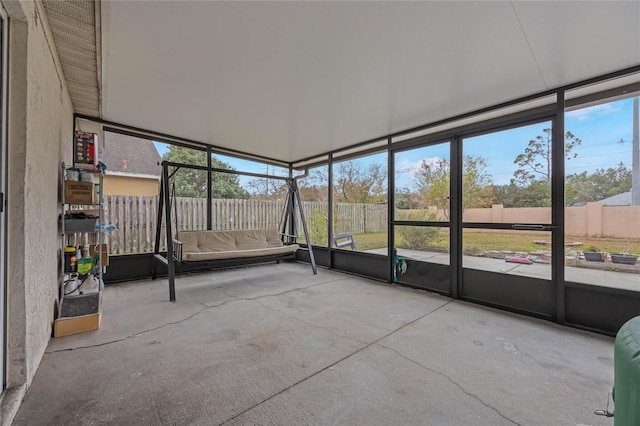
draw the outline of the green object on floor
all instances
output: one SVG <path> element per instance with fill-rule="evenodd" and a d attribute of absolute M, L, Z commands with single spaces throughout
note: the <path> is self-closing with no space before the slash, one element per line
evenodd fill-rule
<path fill-rule="evenodd" d="M 614 365 L 615 373 L 614 385 L 615 391 L 614 395 L 615 409 L 614 424 L 617 426 L 633 426 L 640 425 L 640 316 L 637 316 L 624 324 L 618 332 L 615 341 Z"/>

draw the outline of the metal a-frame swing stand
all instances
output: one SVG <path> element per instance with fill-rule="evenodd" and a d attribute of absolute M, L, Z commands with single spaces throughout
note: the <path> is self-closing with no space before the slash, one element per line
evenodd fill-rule
<path fill-rule="evenodd" d="M 154 253 L 152 264 L 152 280 L 157 278 L 157 262 L 167 265 L 170 301 L 176 301 L 175 286 L 175 264 L 178 260 L 174 251 L 172 224 L 172 207 L 177 208 L 173 203 L 170 188 L 170 180 L 180 168 L 207 171 L 208 189 L 208 214 L 207 229 L 211 231 L 211 179 L 212 173 L 220 173 L 240 175 L 251 177 L 281 180 L 286 182 L 288 190 L 285 208 L 280 227 L 280 234 L 283 244 L 296 244 L 297 240 L 296 211 L 299 215 L 307 245 L 306 249 L 302 248 L 299 250 L 307 250 L 314 276 L 317 270 L 313 249 L 309 236 L 308 228 L 298 188 L 297 180 L 308 176 L 308 171 L 304 175 L 284 177 L 225 169 L 192 165 L 163 161 L 159 197 Z M 160 251 L 161 230 L 163 219 L 165 223 L 167 253 L 165 257 Z M 250 258 L 242 258 L 242 262 L 234 263 L 225 262 L 223 266 L 228 267 L 238 266 L 252 263 Z M 256 263 L 266 262 L 262 256 L 254 259 Z M 207 270 L 214 266 L 216 262 L 206 262 Z M 169 172 L 171 166 L 173 170 Z"/>

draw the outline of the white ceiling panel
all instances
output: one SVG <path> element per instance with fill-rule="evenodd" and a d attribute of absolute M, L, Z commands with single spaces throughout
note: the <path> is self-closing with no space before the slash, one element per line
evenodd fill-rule
<path fill-rule="evenodd" d="M 545 2 L 527 1 L 513 4 L 548 87 L 556 87 L 640 64 L 640 1 Z"/>
<path fill-rule="evenodd" d="M 185 1 L 131 2 L 102 0 L 103 79 L 103 119 L 291 162 L 412 127 L 640 63 L 638 26 L 627 25 L 638 16 L 638 3 L 616 4 L 607 8 L 598 3 L 424 2 L 193 2 Z M 613 18 L 623 19 L 626 29 L 613 28 Z M 592 26 L 604 17 L 597 31 Z M 570 21 L 574 16 L 587 25 Z M 593 46 L 586 53 L 584 42 Z"/>

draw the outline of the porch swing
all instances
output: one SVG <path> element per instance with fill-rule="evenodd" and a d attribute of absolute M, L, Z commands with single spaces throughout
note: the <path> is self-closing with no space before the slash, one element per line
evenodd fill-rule
<path fill-rule="evenodd" d="M 158 263 L 167 265 L 170 301 L 176 301 L 175 280 L 176 268 L 179 273 L 241 266 L 274 261 L 278 263 L 282 260 L 296 259 L 296 253 L 299 249 L 308 251 L 313 274 L 317 274 L 317 270 L 306 221 L 298 189 L 298 179 L 306 178 L 307 174 L 294 177 L 284 177 L 163 161 L 159 197 L 154 253 L 152 264 L 152 279 L 156 279 Z M 207 172 L 209 189 L 211 185 L 211 173 L 221 173 L 284 181 L 287 186 L 287 195 L 284 208 L 278 228 L 237 230 L 211 230 L 210 206 L 208 212 L 207 230 L 179 230 L 177 219 L 177 207 L 174 184 L 169 182 L 180 169 L 198 170 Z M 296 212 L 299 216 L 308 248 L 301 248 L 297 243 Z M 160 250 L 163 218 L 164 217 L 167 251 L 165 256 Z M 175 239 L 172 230 L 172 207 L 176 222 L 176 232 Z"/>

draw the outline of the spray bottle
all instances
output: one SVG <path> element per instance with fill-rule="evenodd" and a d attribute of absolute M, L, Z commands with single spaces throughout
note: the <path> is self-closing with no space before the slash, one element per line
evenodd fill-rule
<path fill-rule="evenodd" d="M 77 272 L 80 274 L 87 274 L 91 272 L 92 266 L 92 261 L 91 257 L 89 253 L 89 245 L 85 245 L 84 248 L 82 258 L 78 259 L 77 264 Z"/>

